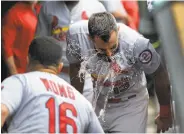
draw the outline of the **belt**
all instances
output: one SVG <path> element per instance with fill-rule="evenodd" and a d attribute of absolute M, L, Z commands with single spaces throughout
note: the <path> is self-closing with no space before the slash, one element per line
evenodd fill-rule
<path fill-rule="evenodd" d="M 136 97 L 135 93 L 134 95 L 129 96 L 125 99 L 119 98 L 112 98 L 108 99 L 108 103 L 118 103 L 122 101 L 127 101 L 132 98 Z"/>
<path fill-rule="evenodd" d="M 63 67 L 61 71 L 61 72 L 69 74 L 69 67 Z"/>

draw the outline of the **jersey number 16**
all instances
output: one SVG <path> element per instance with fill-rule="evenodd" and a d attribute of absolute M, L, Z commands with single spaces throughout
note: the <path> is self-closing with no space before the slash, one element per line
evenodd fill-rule
<path fill-rule="evenodd" d="M 59 134 L 60 133 L 67 133 L 67 125 L 70 125 L 73 129 L 73 133 L 77 133 L 77 126 L 74 120 L 73 119 L 66 116 L 66 110 L 70 110 L 73 116 L 76 117 L 77 117 L 77 112 L 74 106 L 71 104 L 65 102 L 59 105 Z M 55 127 L 56 129 L 55 124 L 55 120 L 58 119 L 58 117 L 55 116 L 55 102 L 54 98 L 51 98 L 47 101 L 46 106 L 48 108 L 49 112 L 49 133 L 54 133 L 56 132 Z"/>

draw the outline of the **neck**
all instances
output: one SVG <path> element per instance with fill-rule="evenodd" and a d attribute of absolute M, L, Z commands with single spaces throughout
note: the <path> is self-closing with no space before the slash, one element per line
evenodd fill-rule
<path fill-rule="evenodd" d="M 57 72 L 53 70 L 49 69 L 41 68 L 43 69 L 36 70 L 38 71 L 45 72 L 57 75 Z"/>
<path fill-rule="evenodd" d="M 49 66 L 46 68 L 42 65 L 35 65 L 31 67 L 29 67 L 28 72 L 34 71 L 38 71 L 50 73 L 57 75 L 59 72 L 56 68 L 57 67 Z"/>

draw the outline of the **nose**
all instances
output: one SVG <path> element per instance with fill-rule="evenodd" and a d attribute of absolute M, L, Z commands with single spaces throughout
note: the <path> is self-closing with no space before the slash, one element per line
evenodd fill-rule
<path fill-rule="evenodd" d="M 106 54 L 108 57 L 112 56 L 112 51 L 110 50 L 106 50 Z"/>

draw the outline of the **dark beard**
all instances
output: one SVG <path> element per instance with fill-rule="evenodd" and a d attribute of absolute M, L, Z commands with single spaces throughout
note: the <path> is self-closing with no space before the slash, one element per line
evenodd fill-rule
<path fill-rule="evenodd" d="M 111 61 L 110 57 L 106 56 L 106 54 L 103 54 L 97 53 L 97 58 L 98 56 L 99 60 L 102 60 L 106 62 L 111 62 Z"/>

